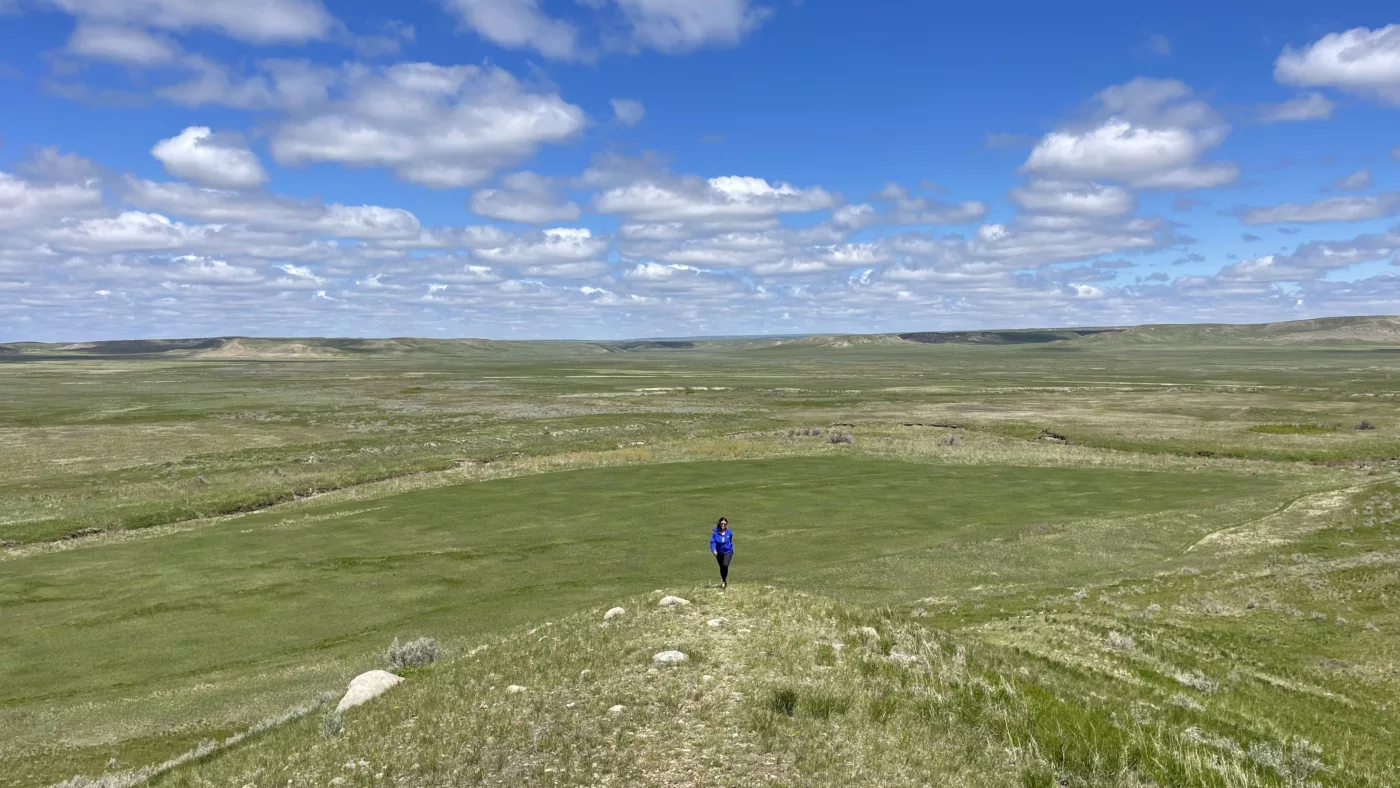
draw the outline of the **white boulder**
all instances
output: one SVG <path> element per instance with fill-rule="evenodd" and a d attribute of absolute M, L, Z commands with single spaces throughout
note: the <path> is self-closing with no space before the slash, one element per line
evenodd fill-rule
<path fill-rule="evenodd" d="M 626 710 L 626 706 L 621 704 L 617 704 L 609 708 L 608 712 L 612 714 L 621 714 Z"/>
<path fill-rule="evenodd" d="M 689 601 L 676 596 L 670 596 L 668 595 L 661 599 L 659 603 L 659 607 L 667 608 L 681 606 L 686 606 L 691 605 Z"/>
<path fill-rule="evenodd" d="M 626 615 L 626 610 L 622 607 L 614 607 L 607 611 L 604 616 L 604 621 L 611 621 Z"/>
<path fill-rule="evenodd" d="M 336 707 L 338 713 L 360 705 L 386 692 L 405 680 L 401 677 L 383 670 L 374 670 L 362 674 L 354 678 L 350 683 L 347 692 Z"/>
<path fill-rule="evenodd" d="M 723 626 L 728 623 L 728 619 L 723 617 L 708 620 L 707 624 L 709 627 L 716 628 Z"/>
<path fill-rule="evenodd" d="M 511 685 L 506 688 L 507 694 L 517 694 L 522 693 L 527 691 L 526 687 L 518 685 Z"/>
<path fill-rule="evenodd" d="M 657 665 L 675 665 L 689 662 L 689 657 L 684 652 L 673 650 L 657 653 L 653 658 L 653 663 Z"/>

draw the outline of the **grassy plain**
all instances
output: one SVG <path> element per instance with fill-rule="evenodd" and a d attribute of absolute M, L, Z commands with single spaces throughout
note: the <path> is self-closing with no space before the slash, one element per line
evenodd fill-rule
<path fill-rule="evenodd" d="M 26 786 L 145 767 L 305 704 L 370 666 L 393 637 L 436 636 L 457 656 L 490 642 L 491 650 L 416 674 L 394 701 L 346 717 L 346 735 L 325 740 L 313 714 L 161 778 L 180 785 L 380 784 L 343 763 L 362 757 L 394 773 L 395 784 L 706 784 L 703 766 L 659 745 L 661 721 L 692 713 L 691 753 L 739 735 L 733 784 L 829 784 L 856 760 L 869 766 L 853 784 L 918 784 L 937 773 L 949 784 L 1183 784 L 1393 784 L 1397 765 L 1375 742 L 1397 735 L 1396 460 L 1400 453 L 1395 347 L 1337 340 L 1331 325 L 1321 343 L 1229 344 L 1215 334 L 1096 336 L 1024 345 L 832 340 L 714 343 L 682 347 L 557 344 L 306 345 L 279 356 L 276 344 L 125 354 L 32 348 L 0 358 L 0 611 L 0 786 Z M 734 520 L 742 549 L 728 597 L 703 588 L 714 570 L 702 542 L 719 513 Z M 638 615 L 625 630 L 597 630 L 595 612 L 619 602 L 646 608 L 653 588 L 689 593 L 698 604 L 683 616 Z M 647 648 L 683 641 L 695 664 L 658 676 L 646 673 Z M 398 764 L 388 743 L 409 718 L 423 730 Z M 461 769 L 414 774 L 412 761 L 456 757 Z M 498 693 L 509 682 L 542 689 L 513 704 Z M 709 629 L 695 619 L 716 614 L 749 624 Z M 872 644 L 850 634 L 860 621 L 885 633 Z M 636 712 L 614 720 L 598 711 L 621 701 Z M 557 641 L 522 635 L 551 620 Z M 1012 695 L 979 694 L 973 676 Z"/>

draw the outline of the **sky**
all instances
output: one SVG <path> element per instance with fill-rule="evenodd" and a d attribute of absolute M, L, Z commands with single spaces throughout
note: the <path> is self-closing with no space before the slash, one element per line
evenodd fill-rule
<path fill-rule="evenodd" d="M 918 3 L 896 0 L 191 0 L 0 0 L 0 342 L 208 336 L 401 336 L 541 339 L 876 332 L 1282 320 L 1400 312 L 1400 13 L 1382 2 L 1240 2 Z"/>

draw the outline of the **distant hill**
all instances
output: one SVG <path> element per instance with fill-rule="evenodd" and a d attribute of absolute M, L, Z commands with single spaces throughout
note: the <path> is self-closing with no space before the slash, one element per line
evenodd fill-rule
<path fill-rule="evenodd" d="M 1051 345 L 1092 347 L 1122 345 L 1237 345 L 1268 346 L 1369 344 L 1400 345 L 1400 317 L 1370 316 L 1327 318 L 1260 324 L 1193 324 L 1037 329 L 979 330 L 888 334 L 654 339 L 619 341 L 508 341 L 477 339 L 386 338 L 382 339 L 332 338 L 264 338 L 236 337 L 126 340 L 68 343 L 13 343 L 0 346 L 0 358 L 108 358 L 123 357 L 249 360 L 324 360 L 421 355 L 452 356 L 506 356 L 542 359 L 643 352 L 743 351 L 774 349 L 844 349 L 874 346 L 961 344 L 966 345 Z"/>

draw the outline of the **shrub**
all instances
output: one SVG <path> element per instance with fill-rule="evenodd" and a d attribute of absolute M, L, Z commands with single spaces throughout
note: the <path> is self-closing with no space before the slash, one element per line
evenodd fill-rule
<path fill-rule="evenodd" d="M 442 656 L 442 651 L 437 641 L 431 638 L 421 638 L 403 644 L 396 638 L 383 656 L 392 669 L 416 668 L 426 666 L 435 662 Z"/>
<path fill-rule="evenodd" d="M 320 727 L 321 735 L 326 738 L 333 738 L 342 734 L 344 730 L 343 718 L 340 712 L 332 710 L 322 715 Z"/>
<path fill-rule="evenodd" d="M 1376 429 L 1374 425 L 1368 420 L 1364 419 L 1357 424 L 1356 424 L 1354 429 L 1357 431 L 1371 431 Z"/>
<path fill-rule="evenodd" d="M 828 437 L 828 442 L 832 444 L 849 444 L 853 443 L 853 438 L 850 434 L 842 433 L 833 433 Z"/>

